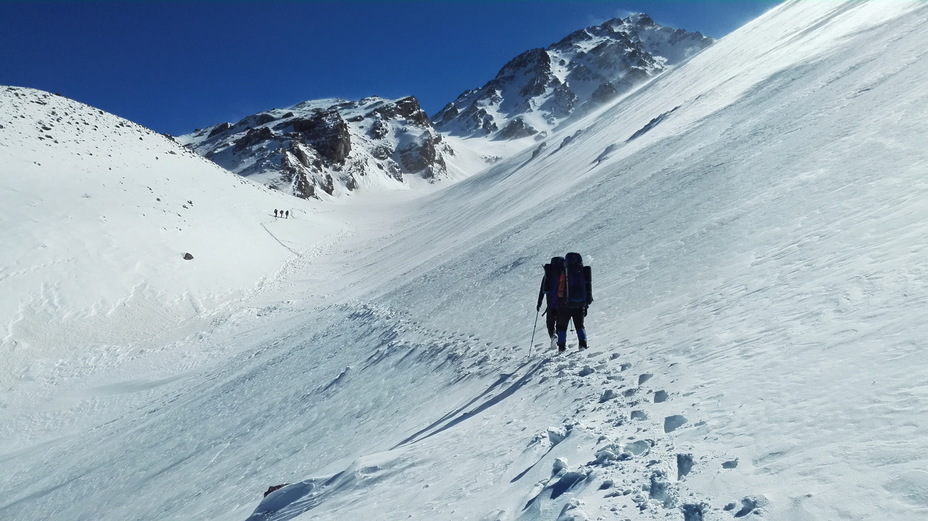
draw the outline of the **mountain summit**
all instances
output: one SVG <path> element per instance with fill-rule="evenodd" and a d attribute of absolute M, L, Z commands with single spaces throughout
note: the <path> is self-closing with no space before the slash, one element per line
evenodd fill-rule
<path fill-rule="evenodd" d="M 546 133 L 564 122 L 583 115 L 659 73 L 697 53 L 712 44 L 714 40 L 699 33 L 666 27 L 656 23 L 647 14 L 636 14 L 623 19 L 613 19 L 602 24 L 577 31 L 545 49 L 535 49 L 524 52 L 505 65 L 493 80 L 478 89 L 468 90 L 434 116 L 433 121 L 438 130 L 463 137 L 489 137 L 503 140 L 516 139 Z"/>

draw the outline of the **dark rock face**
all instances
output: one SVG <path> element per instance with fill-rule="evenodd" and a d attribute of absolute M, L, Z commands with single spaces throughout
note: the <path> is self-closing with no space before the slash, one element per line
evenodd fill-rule
<path fill-rule="evenodd" d="M 269 186 L 303 198 L 319 198 L 341 195 L 362 188 L 361 178 L 381 186 L 406 182 L 406 176 L 415 176 L 434 181 L 447 174 L 445 155 L 454 153 L 433 127 L 427 115 L 413 96 L 393 101 L 376 98 L 367 98 L 354 102 L 339 100 L 306 101 L 288 109 L 268 111 L 244 118 L 234 125 L 225 123 L 178 138 L 182 143 L 233 172 L 260 180 Z M 378 177 L 389 182 L 377 181 Z"/>
<path fill-rule="evenodd" d="M 351 150 L 351 140 L 346 122 L 337 111 L 320 111 L 305 119 L 295 117 L 291 120 L 293 133 L 298 134 L 297 139 L 302 142 L 312 145 L 324 159 L 333 163 L 344 164 Z"/>
<path fill-rule="evenodd" d="M 219 125 L 218 125 L 209 133 L 208 137 L 213 137 L 217 135 L 227 131 L 233 127 L 230 123 L 224 123 Z"/>
<path fill-rule="evenodd" d="M 275 117 L 270 114 L 266 113 L 262 113 L 246 117 L 234 126 L 239 127 L 254 127 L 267 124 L 275 120 Z"/>
<path fill-rule="evenodd" d="M 466 91 L 432 118 L 435 127 L 442 132 L 467 137 L 491 136 L 497 139 L 518 139 L 538 134 L 543 135 L 561 124 L 579 117 L 627 92 L 667 67 L 680 62 L 711 44 L 714 40 L 695 33 L 659 26 L 648 15 L 638 14 L 575 32 L 545 49 L 533 49 L 521 54 L 502 67 L 496 77 L 481 88 Z"/>
<path fill-rule="evenodd" d="M 384 119 L 396 119 L 400 118 L 405 119 L 412 124 L 422 126 L 430 126 L 431 124 L 427 114 L 420 106 L 417 99 L 413 97 L 407 97 L 396 101 L 394 104 L 380 107 L 374 110 L 374 113 L 379 115 Z"/>
<path fill-rule="evenodd" d="M 434 179 L 442 172 L 446 171 L 446 164 L 440 152 L 441 136 L 436 134 L 410 143 L 398 149 L 399 159 L 398 163 L 405 171 L 420 172 L 424 179 Z"/>
<path fill-rule="evenodd" d="M 263 127 L 259 129 L 255 128 L 250 128 L 243 137 L 235 141 L 234 146 L 236 150 L 243 150 L 256 144 L 273 138 L 273 133 L 268 127 Z"/>

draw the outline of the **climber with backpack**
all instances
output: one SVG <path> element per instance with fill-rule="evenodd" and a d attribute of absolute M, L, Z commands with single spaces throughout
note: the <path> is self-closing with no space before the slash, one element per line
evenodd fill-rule
<path fill-rule="evenodd" d="M 564 268 L 559 280 L 557 291 L 556 334 L 558 351 L 563 353 L 566 349 L 567 325 L 572 321 L 577 334 L 579 345 L 579 350 L 585 350 L 588 346 L 584 321 L 589 305 L 593 302 L 591 280 L 591 267 L 583 265 L 582 255 L 575 252 L 569 252 L 564 258 Z"/>
<path fill-rule="evenodd" d="M 564 257 L 553 257 L 549 264 L 544 264 L 544 274 L 541 283 L 536 308 L 536 312 L 540 310 L 543 300 L 546 300 L 546 311 L 545 311 L 547 331 L 551 344 L 553 350 L 557 344 L 557 339 L 555 327 L 557 318 L 558 300 L 557 292 L 561 277 L 564 271 Z"/>

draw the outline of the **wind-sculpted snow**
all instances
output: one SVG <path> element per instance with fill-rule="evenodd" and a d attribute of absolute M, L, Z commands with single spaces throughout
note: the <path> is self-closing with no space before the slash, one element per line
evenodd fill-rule
<path fill-rule="evenodd" d="M 605 519 L 697 521 L 731 519 L 807 520 L 862 519 L 905 521 L 925 517 L 928 441 L 922 432 L 928 303 L 928 187 L 925 182 L 928 100 L 924 87 L 928 6 L 919 2 L 787 2 L 674 69 L 577 124 L 446 189 L 428 194 L 396 193 L 320 207 L 337 231 L 306 245 L 298 238 L 318 228 L 305 217 L 289 222 L 265 219 L 258 235 L 280 249 L 272 234 L 297 252 L 250 295 L 140 346 L 130 338 L 117 361 L 90 347 L 82 359 L 63 356 L 13 368 L 18 390 L 0 411 L 0 519 L 178 519 L 575 521 Z M 543 262 L 576 250 L 594 270 L 594 301 L 586 318 L 590 349 L 577 352 L 576 331 L 568 331 L 568 353 L 556 356 L 543 332 L 535 307 Z M 290 484 L 262 498 L 269 485 Z"/>

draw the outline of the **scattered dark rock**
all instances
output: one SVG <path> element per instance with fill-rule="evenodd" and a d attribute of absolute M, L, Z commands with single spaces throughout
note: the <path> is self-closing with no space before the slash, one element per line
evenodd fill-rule
<path fill-rule="evenodd" d="M 283 483 L 285 484 L 273 485 L 275 486 L 270 486 L 267 491 L 264 492 L 264 497 L 266 497 L 273 492 L 284 487 L 288 485 L 287 483 Z"/>
<path fill-rule="evenodd" d="M 194 258 L 192 254 L 188 252 L 184 254 L 183 259 L 186 260 L 191 260 Z"/>

